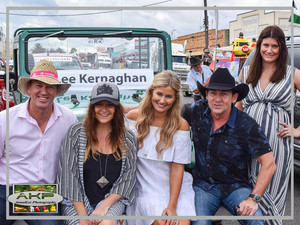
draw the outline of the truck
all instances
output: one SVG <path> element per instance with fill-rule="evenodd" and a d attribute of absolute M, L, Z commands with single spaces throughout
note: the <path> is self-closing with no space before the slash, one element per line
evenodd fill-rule
<path fill-rule="evenodd" d="M 88 54 L 86 58 L 87 58 L 87 63 L 90 63 L 92 68 L 101 70 L 102 69 L 111 69 L 112 67 L 112 60 L 109 53 L 97 52 L 92 54 L 90 53 Z"/>
<path fill-rule="evenodd" d="M 55 98 L 56 102 L 65 106 L 72 110 L 80 121 L 85 116 L 90 102 L 92 88 L 96 83 L 109 81 L 117 84 L 120 90 L 120 100 L 123 105 L 128 106 L 137 106 L 152 82 L 155 75 L 164 70 L 172 70 L 172 61 L 171 38 L 167 32 L 151 28 L 83 27 L 29 27 L 27 28 L 19 28 L 14 33 L 13 53 L 14 67 L 14 72 L 9 77 L 17 85 L 19 77 L 30 77 L 31 70 L 38 60 L 37 57 L 42 55 L 51 61 L 51 54 L 59 54 L 54 57 L 63 57 L 62 54 L 70 54 L 81 62 L 88 62 L 88 56 L 97 54 L 99 45 L 104 46 L 111 56 L 111 67 L 107 69 L 100 69 L 93 67 L 87 70 L 81 68 L 69 68 L 61 67 L 57 68 L 58 76 L 61 83 L 70 83 L 72 87 L 64 94 Z M 11 91 L 15 94 L 16 105 L 26 101 L 27 97 L 21 94 L 16 87 Z M 125 55 L 130 52 L 136 52 L 130 67 L 125 67 Z M 123 220 L 119 220 L 118 225 L 127 224 Z M 60 61 L 70 61 L 70 59 L 60 58 Z"/>
<path fill-rule="evenodd" d="M 99 53 L 98 51 L 97 56 L 98 56 L 97 59 L 97 68 L 100 69 L 111 69 L 112 65 L 112 60 L 109 53 Z"/>
<path fill-rule="evenodd" d="M 19 28 L 14 33 L 13 55 L 14 67 L 14 73 L 10 75 L 16 85 L 18 81 L 18 78 L 22 76 L 29 77 L 32 68 L 41 57 L 51 60 L 59 58 L 61 65 L 56 68 L 58 73 L 59 78 L 62 83 L 70 83 L 71 87 L 64 95 L 56 97 L 55 101 L 69 108 L 75 113 L 79 120 L 83 118 L 87 110 L 90 98 L 91 90 L 96 83 L 103 82 L 112 82 L 117 84 L 120 90 L 120 100 L 123 105 L 128 106 L 137 106 L 143 97 L 147 88 L 152 82 L 154 76 L 163 70 L 172 70 L 171 38 L 167 32 L 151 28 L 81 27 L 34 27 L 30 28 Z M 82 65 L 83 62 L 89 62 L 88 56 L 99 54 L 99 46 L 111 55 L 111 65 L 106 69 L 101 69 L 95 67 L 85 70 Z M 124 57 L 126 53 L 134 51 L 138 53 L 134 60 L 135 66 L 125 67 Z M 26 101 L 27 97 L 22 95 L 15 86 L 14 93 L 16 104 Z M 79 67 L 64 67 L 62 63 L 77 63 L 76 60 L 79 60 Z"/>
<path fill-rule="evenodd" d="M 30 64 L 29 65 L 29 70 L 32 70 L 35 64 L 39 62 L 41 60 L 45 60 L 52 61 L 57 71 L 58 70 L 83 70 L 84 68 L 81 62 L 78 57 L 78 56 L 72 54 L 62 53 L 35 53 L 28 56 L 35 61 Z"/>
<path fill-rule="evenodd" d="M 182 89 L 182 93 L 186 96 L 190 96 L 193 94 L 192 93 L 189 89 L 189 87 L 187 81 L 187 76 L 190 70 L 190 68 L 187 64 L 187 56 L 185 52 L 185 50 L 182 44 L 174 43 L 172 43 L 172 69 L 178 76 L 180 80 Z"/>
<path fill-rule="evenodd" d="M 9 104 L 9 107 L 11 107 L 15 105 L 15 103 L 11 92 L 9 93 L 9 97 L 7 99 L 6 94 L 6 88 L 5 90 L 6 79 L 6 75 L 5 75 L 7 64 L 3 58 L 1 56 L 0 59 L 0 66 L 1 64 L 0 71 L 0 111 L 7 109 L 6 108 L 6 102 L 8 99 Z M 12 60 L 10 60 L 9 63 L 9 71 L 11 71 L 12 65 L 11 67 Z M 14 87 L 12 86 L 10 88 L 10 90 Z M 10 83 L 10 85 L 12 85 L 14 84 Z M 11 73 L 13 72 L 8 72 Z"/>
<path fill-rule="evenodd" d="M 248 40 L 245 38 L 239 38 L 239 37 L 235 39 L 235 40 L 232 44 L 232 51 L 236 57 L 247 56 L 249 55 L 252 50 L 252 48 L 249 44 Z"/>

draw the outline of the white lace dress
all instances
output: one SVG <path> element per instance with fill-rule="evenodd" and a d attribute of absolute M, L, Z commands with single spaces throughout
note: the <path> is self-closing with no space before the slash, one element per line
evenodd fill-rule
<path fill-rule="evenodd" d="M 189 131 L 177 131 L 173 138 L 174 146 L 162 152 L 159 158 L 158 157 L 155 147 L 159 139 L 160 131 L 159 127 L 155 127 L 151 126 L 149 135 L 144 139 L 143 148 L 138 150 L 137 157 L 137 170 L 136 174 L 137 178 L 135 200 L 131 206 L 128 206 L 126 212 L 127 216 L 161 216 L 164 209 L 168 206 L 170 194 L 169 181 L 169 177 L 171 162 L 186 164 L 190 162 L 191 158 L 191 143 Z M 194 200 L 194 192 L 192 186 L 192 182 L 193 180 L 191 174 L 184 172 L 181 190 L 179 195 L 176 209 L 178 216 L 196 216 Z M 154 219 L 147 220 L 128 220 L 128 225 L 149 225 L 153 223 Z M 136 133 L 135 125 L 135 121 L 128 120 L 129 128 Z"/>

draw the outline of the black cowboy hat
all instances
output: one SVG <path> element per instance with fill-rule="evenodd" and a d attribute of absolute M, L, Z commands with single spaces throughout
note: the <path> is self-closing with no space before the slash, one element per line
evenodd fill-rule
<path fill-rule="evenodd" d="M 198 57 L 200 56 L 191 56 L 190 59 L 190 64 L 191 66 L 195 66 L 202 63 L 202 60 Z"/>
<path fill-rule="evenodd" d="M 227 68 L 219 68 L 211 75 L 209 83 L 206 87 L 202 86 L 197 80 L 197 85 L 198 89 L 205 98 L 206 94 L 206 90 L 232 90 L 237 93 L 238 93 L 238 96 L 237 101 L 239 101 L 246 97 L 249 91 L 249 89 L 248 85 L 243 83 L 236 86 L 235 84 L 235 80 L 230 73 Z"/>

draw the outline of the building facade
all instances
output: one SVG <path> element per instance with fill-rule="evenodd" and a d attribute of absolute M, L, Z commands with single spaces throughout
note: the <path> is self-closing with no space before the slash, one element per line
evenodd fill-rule
<path fill-rule="evenodd" d="M 289 23 L 288 21 L 290 17 L 291 13 L 290 11 L 281 11 L 265 12 L 265 10 L 256 10 L 237 15 L 237 20 L 229 22 L 229 32 L 230 30 L 229 42 L 231 43 L 238 37 L 240 32 L 243 32 L 245 39 L 246 37 L 250 43 L 253 37 L 257 39 L 261 31 L 266 27 L 270 25 L 277 25 L 283 30 L 286 35 L 288 35 L 289 27 Z"/>
<path fill-rule="evenodd" d="M 202 55 L 203 50 L 205 47 L 205 32 L 203 31 L 186 35 L 178 37 L 176 40 L 172 40 L 172 43 L 178 43 L 184 45 L 184 42 L 187 41 L 186 46 L 186 51 L 187 55 L 190 49 L 194 54 L 198 55 Z M 228 46 L 229 44 L 229 31 L 228 29 L 224 29 L 218 31 L 217 43 L 219 47 Z M 208 39 L 209 37 L 208 43 L 209 47 L 211 50 L 215 48 L 216 40 L 216 30 L 212 29 L 208 31 Z"/>

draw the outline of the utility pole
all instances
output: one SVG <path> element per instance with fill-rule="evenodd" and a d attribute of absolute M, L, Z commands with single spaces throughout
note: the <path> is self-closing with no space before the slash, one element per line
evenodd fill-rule
<path fill-rule="evenodd" d="M 205 34 L 205 48 L 208 48 L 208 20 L 207 11 L 205 8 L 204 13 L 204 18 Z M 204 7 L 208 6 L 207 5 L 207 0 L 204 0 Z"/>

